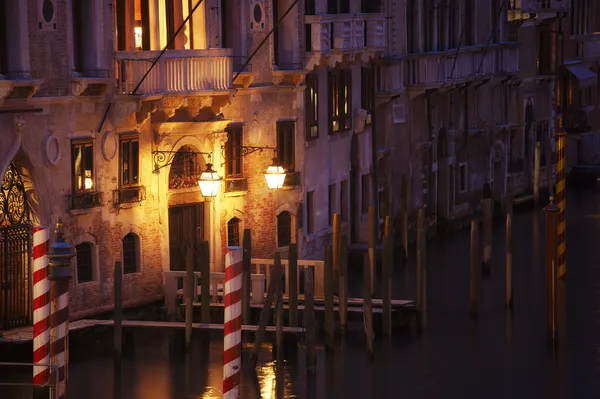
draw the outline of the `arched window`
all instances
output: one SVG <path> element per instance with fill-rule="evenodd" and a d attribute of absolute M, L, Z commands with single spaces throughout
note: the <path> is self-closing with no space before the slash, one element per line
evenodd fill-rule
<path fill-rule="evenodd" d="M 77 283 L 83 283 L 90 282 L 96 280 L 95 275 L 93 255 L 93 244 L 89 242 L 83 242 L 75 247 L 76 251 L 76 261 Z"/>
<path fill-rule="evenodd" d="M 282 211 L 277 217 L 277 247 L 285 247 L 290 245 L 291 241 L 291 235 L 292 231 L 291 224 L 291 214 L 287 211 Z"/>
<path fill-rule="evenodd" d="M 239 229 L 240 219 L 234 217 L 228 221 L 227 226 L 227 240 L 228 246 L 239 246 L 240 242 Z"/>
<path fill-rule="evenodd" d="M 133 233 L 129 233 L 122 239 L 123 263 L 123 274 L 130 274 L 139 271 L 140 262 L 139 261 L 139 237 Z"/>
<path fill-rule="evenodd" d="M 193 187 L 197 187 L 198 183 L 198 179 L 202 173 L 204 161 L 201 155 L 196 153 L 196 151 L 191 146 L 182 146 L 174 156 L 170 169 L 169 176 L 169 189 L 180 189 Z"/>

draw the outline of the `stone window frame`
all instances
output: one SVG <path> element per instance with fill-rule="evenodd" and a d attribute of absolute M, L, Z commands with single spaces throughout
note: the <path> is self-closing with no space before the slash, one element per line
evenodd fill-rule
<path fill-rule="evenodd" d="M 83 286 L 92 285 L 100 283 L 100 270 L 99 255 L 98 251 L 99 249 L 95 237 L 88 233 L 84 233 L 84 234 L 76 239 L 73 244 L 75 249 L 76 256 L 73 257 L 72 264 L 73 269 L 75 272 L 75 286 Z M 79 282 L 77 259 L 77 246 L 82 245 L 80 244 L 91 244 L 92 280 L 83 282 Z"/>
<path fill-rule="evenodd" d="M 240 233 L 242 225 L 242 220 L 236 216 L 232 216 L 227 222 L 227 227 L 226 231 L 227 235 L 227 246 L 242 246 L 241 239 L 242 239 Z M 234 222 L 235 226 L 230 223 Z M 232 238 L 233 233 L 236 235 Z"/>
<path fill-rule="evenodd" d="M 140 152 L 141 148 L 140 144 L 139 133 L 124 133 L 119 136 L 119 188 L 124 188 L 139 187 L 141 183 Z M 137 162 L 137 166 L 138 174 L 136 183 L 131 183 L 131 177 L 129 183 L 123 183 L 123 171 L 124 173 L 123 164 L 123 144 L 127 142 L 131 143 L 136 142 L 138 143 L 137 161 L 131 159 L 132 155 L 131 145 L 129 151 L 129 156 L 130 158 L 128 162 L 130 171 L 132 165 Z"/>
<path fill-rule="evenodd" d="M 319 87 L 318 89 L 319 81 L 317 73 L 306 74 L 305 83 L 306 89 L 305 87 L 306 119 L 306 141 L 315 140 L 319 138 L 318 106 L 319 102 Z"/>
<path fill-rule="evenodd" d="M 73 195 L 96 192 L 97 185 L 95 173 L 96 165 L 94 153 L 94 139 L 90 137 L 82 137 L 80 138 L 73 138 L 70 143 L 71 151 L 71 180 L 72 178 L 71 186 Z M 85 169 L 83 170 L 82 179 L 83 189 L 78 189 L 75 153 L 77 147 L 85 148 L 88 144 L 91 149 L 91 170 L 90 177 L 92 181 L 92 188 L 88 189 L 85 188 Z"/>
<path fill-rule="evenodd" d="M 468 163 L 466 162 L 460 162 L 458 165 L 458 185 L 459 193 L 464 193 L 468 192 Z M 462 171 L 464 167 L 464 180 L 463 177 Z"/>
<path fill-rule="evenodd" d="M 141 238 L 140 235 L 133 231 L 131 231 L 121 238 L 121 243 L 122 265 L 123 275 L 130 275 L 140 273 L 142 269 L 141 242 Z M 134 241 L 133 242 L 134 247 L 133 248 L 135 259 L 134 269 L 129 268 L 130 265 L 126 265 L 126 255 L 125 240 L 129 237 L 133 237 Z M 130 247 L 127 251 L 133 251 Z"/>
<path fill-rule="evenodd" d="M 352 114 L 352 70 L 348 68 L 331 70 L 328 75 L 328 95 L 329 99 L 328 103 L 329 117 L 329 134 L 331 135 L 351 130 L 352 126 L 351 116 Z"/>

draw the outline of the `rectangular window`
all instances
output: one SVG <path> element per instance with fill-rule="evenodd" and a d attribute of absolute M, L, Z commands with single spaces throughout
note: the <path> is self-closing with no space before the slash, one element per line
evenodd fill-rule
<path fill-rule="evenodd" d="M 382 0 L 361 0 L 361 12 L 364 13 L 378 13 L 382 12 L 381 8 L 382 2 Z"/>
<path fill-rule="evenodd" d="M 340 187 L 340 206 L 341 222 L 348 222 L 349 211 L 348 184 L 348 180 L 342 180 Z"/>
<path fill-rule="evenodd" d="M 307 222 L 306 224 L 307 234 L 313 234 L 315 231 L 315 216 L 314 191 L 310 191 L 312 192 L 307 192 L 306 209 L 306 214 Z"/>
<path fill-rule="evenodd" d="M 123 137 L 120 142 L 121 142 L 120 162 L 121 178 L 120 183 L 121 187 L 130 187 L 139 185 L 139 141 L 138 137 Z"/>
<path fill-rule="evenodd" d="M 86 139 L 84 140 L 74 140 L 72 143 L 72 165 L 73 193 L 93 192 L 95 188 L 94 174 L 93 143 L 92 139 Z"/>
<path fill-rule="evenodd" d="M 305 0 L 305 15 L 315 15 L 316 11 L 316 0 Z"/>
<path fill-rule="evenodd" d="M 228 246 L 239 246 L 240 244 L 239 233 L 239 225 L 240 221 L 238 218 L 234 217 L 234 218 L 230 219 L 227 224 L 227 238 Z"/>
<path fill-rule="evenodd" d="M 164 0 L 165 10 L 166 28 L 167 38 L 168 41 L 173 36 L 175 32 L 178 27 L 175 26 L 175 13 L 174 9 L 175 5 L 175 0 Z M 175 39 L 168 44 L 168 49 L 175 49 Z"/>
<path fill-rule="evenodd" d="M 351 70 L 345 70 L 335 71 L 329 74 L 329 100 L 330 125 L 331 133 L 335 133 L 349 130 L 351 126 Z"/>
<path fill-rule="evenodd" d="M 463 193 L 467 191 L 467 164 L 465 163 L 460 163 L 459 166 L 459 190 L 462 194 Z"/>
<path fill-rule="evenodd" d="M 93 266 L 92 249 L 92 244 L 88 242 L 85 242 L 80 244 L 75 247 L 76 251 L 77 279 L 77 283 L 82 283 L 89 282 L 94 280 Z"/>
<path fill-rule="evenodd" d="M 226 171 L 227 177 L 241 177 L 243 174 L 241 150 L 242 150 L 242 135 L 243 130 L 242 126 L 231 126 L 226 129 L 228 139 L 226 145 Z"/>
<path fill-rule="evenodd" d="M 277 153 L 278 161 L 285 171 L 289 172 L 293 172 L 295 168 L 295 122 L 291 121 L 281 121 L 277 123 Z"/>
<path fill-rule="evenodd" d="M 361 210 L 363 214 L 369 213 L 368 212 L 370 204 L 370 193 L 371 189 L 370 184 L 370 174 L 366 174 L 361 176 Z"/>
<path fill-rule="evenodd" d="M 333 216 L 336 211 L 336 183 L 329 185 L 328 196 L 328 207 L 329 225 L 332 226 L 333 224 Z"/>
<path fill-rule="evenodd" d="M 316 74 L 310 74 L 306 76 L 306 90 L 305 94 L 306 102 L 306 126 L 307 130 L 306 137 L 307 141 L 315 139 L 319 137 L 318 124 L 318 79 Z"/>
<path fill-rule="evenodd" d="M 327 1 L 328 7 L 328 14 L 332 14 L 349 13 L 350 11 L 350 0 L 329 0 Z"/>
<path fill-rule="evenodd" d="M 374 79 L 375 75 L 374 72 L 374 68 L 361 68 L 361 103 L 362 109 L 367 110 L 367 114 L 366 125 L 372 125 L 372 116 L 374 108 Z"/>
<path fill-rule="evenodd" d="M 133 233 L 128 233 L 122 240 L 123 262 L 123 274 L 129 274 L 137 272 L 139 267 L 139 243 L 137 235 Z"/>

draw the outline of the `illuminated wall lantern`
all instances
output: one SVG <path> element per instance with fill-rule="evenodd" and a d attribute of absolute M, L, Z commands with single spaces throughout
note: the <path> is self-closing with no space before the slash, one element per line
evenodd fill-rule
<path fill-rule="evenodd" d="M 277 158 L 273 158 L 273 164 L 269 166 L 264 174 L 269 189 L 278 189 L 282 188 L 285 180 L 286 174 L 284 170 L 281 165 L 279 165 Z"/>
<path fill-rule="evenodd" d="M 212 163 L 207 163 L 206 165 L 207 169 L 203 172 L 198 180 L 199 187 L 201 192 L 204 197 L 216 197 L 219 191 L 220 185 L 222 180 L 219 176 L 217 172 L 212 169 Z"/>

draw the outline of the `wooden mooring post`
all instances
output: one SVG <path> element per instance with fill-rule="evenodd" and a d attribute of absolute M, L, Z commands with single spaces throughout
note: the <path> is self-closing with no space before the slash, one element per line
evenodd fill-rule
<path fill-rule="evenodd" d="M 270 315 L 271 308 L 276 294 L 279 287 L 283 272 L 281 262 L 280 253 L 276 251 L 274 258 L 274 266 L 271 275 L 270 282 L 264 304 L 261 313 L 255 342 L 249 364 L 252 369 L 255 369 L 258 359 L 260 353 L 260 349 L 265 337 L 266 329 Z"/>
<path fill-rule="evenodd" d="M 419 320 L 419 328 L 426 328 L 427 301 L 426 284 L 427 263 L 426 256 L 426 241 L 427 237 L 425 211 L 424 207 L 418 210 L 417 233 L 417 305 Z"/>
<path fill-rule="evenodd" d="M 550 196 L 550 203 L 544 209 L 546 216 L 546 319 L 548 338 L 549 344 L 556 345 L 558 340 L 557 327 L 557 278 L 558 256 L 558 219 L 560 208 L 554 202 L 554 198 Z"/>
<path fill-rule="evenodd" d="M 242 319 L 244 324 L 250 324 L 250 317 L 251 287 L 251 260 L 252 256 L 251 247 L 251 229 L 244 229 L 243 240 L 243 266 L 242 289 Z M 290 251 L 291 253 L 291 246 Z"/>
<path fill-rule="evenodd" d="M 477 271 L 478 259 L 479 231 L 477 219 L 471 220 L 470 245 L 470 284 L 469 288 L 470 304 L 470 316 L 473 318 L 477 317 L 478 311 L 478 275 Z"/>
<path fill-rule="evenodd" d="M 209 325 L 210 321 L 210 258 L 209 245 L 208 241 L 202 241 L 200 244 L 200 260 L 201 282 L 201 322 Z"/>
<path fill-rule="evenodd" d="M 312 267 L 306 267 L 304 270 L 304 286 L 305 306 L 303 314 L 305 330 L 306 354 L 306 365 L 307 371 L 311 374 L 315 374 L 315 365 L 316 353 L 315 349 L 316 337 L 316 327 L 314 305 L 314 276 Z"/>
<path fill-rule="evenodd" d="M 491 187 L 489 183 L 484 183 L 482 198 L 483 214 L 483 247 L 482 270 L 482 275 L 485 277 L 491 277 L 491 266 L 492 244 L 493 204 Z"/>
<path fill-rule="evenodd" d="M 373 356 L 373 319 L 372 310 L 371 277 L 370 258 L 368 254 L 365 254 L 363 260 L 363 286 L 364 304 L 363 302 L 364 324 L 368 351 L 370 356 Z"/>
<path fill-rule="evenodd" d="M 392 293 L 391 283 L 392 277 L 393 257 L 394 255 L 393 250 L 394 242 L 391 230 L 391 216 L 386 216 L 385 221 L 385 225 L 383 241 L 382 272 L 382 299 L 383 321 L 383 328 L 384 334 L 388 337 L 392 337 L 391 301 Z"/>
<path fill-rule="evenodd" d="M 369 206 L 368 213 L 368 250 L 370 270 L 370 283 L 371 297 L 374 293 L 375 289 L 375 275 L 376 259 L 377 255 L 376 251 L 377 233 L 375 215 L 375 210 L 374 206 Z"/>
<path fill-rule="evenodd" d="M 340 255 L 341 245 L 340 247 L 341 239 L 341 218 L 339 213 L 334 213 L 332 223 L 332 249 L 333 271 L 333 276 L 334 294 L 339 295 L 339 286 L 338 286 L 340 274 L 340 266 L 341 262 Z"/>
<path fill-rule="evenodd" d="M 541 144 L 540 142 L 536 142 L 534 153 L 534 172 L 533 187 L 533 191 L 534 203 L 536 207 L 539 205 L 539 189 L 540 183 L 539 185 L 540 170 Z"/>
<path fill-rule="evenodd" d="M 339 314 L 342 331 L 344 331 L 347 325 L 348 303 L 348 283 L 347 279 L 348 263 L 348 244 L 347 237 L 344 233 L 341 237 L 340 250 L 340 266 L 339 289 Z"/>
<path fill-rule="evenodd" d="M 327 339 L 327 347 L 331 350 L 334 346 L 335 327 L 334 302 L 334 296 L 333 289 L 334 281 L 333 274 L 334 276 L 332 253 L 332 248 L 329 244 L 326 248 L 325 256 L 324 271 L 325 316 L 325 328 Z"/>
<path fill-rule="evenodd" d="M 293 327 L 298 327 L 298 251 L 296 242 L 289 245 L 288 266 L 289 292 L 289 325 Z"/>
<path fill-rule="evenodd" d="M 506 306 L 511 310 L 513 306 L 513 286 L 512 282 L 513 278 L 512 273 L 512 231 L 513 209 L 513 195 L 512 178 L 510 174 L 507 177 L 506 211 L 505 244 L 505 277 L 506 281 L 505 286 L 505 298 Z"/>
<path fill-rule="evenodd" d="M 278 285 L 277 293 L 278 295 L 276 313 L 276 399 L 284 399 L 284 354 L 283 331 L 283 319 L 284 315 L 283 308 L 283 293 L 284 281 L 282 272 L 281 279 Z"/>
<path fill-rule="evenodd" d="M 193 300 L 197 291 L 194 273 L 194 252 L 192 247 L 188 245 L 186 255 L 186 264 L 185 295 L 185 345 L 186 351 L 189 351 L 191 347 L 192 325 L 193 321 Z"/>
<path fill-rule="evenodd" d="M 122 264 L 120 260 L 114 262 L 114 354 L 115 364 L 120 366 L 122 354 L 122 322 L 123 318 L 122 305 L 122 281 L 123 277 Z"/>

